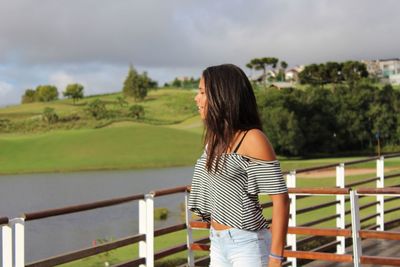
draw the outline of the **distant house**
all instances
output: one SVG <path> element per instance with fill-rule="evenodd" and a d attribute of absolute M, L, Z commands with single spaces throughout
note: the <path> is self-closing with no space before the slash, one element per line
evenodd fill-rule
<path fill-rule="evenodd" d="M 182 82 L 189 81 L 194 78 L 186 76 L 179 76 L 181 77 L 176 77 L 176 80 L 178 80 Z"/>
<path fill-rule="evenodd" d="M 285 73 L 285 77 L 286 81 L 289 81 L 298 82 L 299 78 L 299 73 L 304 70 L 304 66 L 302 64 L 301 66 L 297 66 L 286 71 Z"/>
<path fill-rule="evenodd" d="M 381 81 L 388 81 L 392 84 L 400 84 L 400 59 L 398 58 L 395 58 L 391 59 L 370 60 L 366 60 L 360 61 L 366 65 L 368 73 L 381 79 Z"/>
<path fill-rule="evenodd" d="M 288 69 L 290 70 L 286 71 L 285 76 L 285 80 L 288 81 L 298 81 L 299 77 L 299 72 L 295 69 Z"/>

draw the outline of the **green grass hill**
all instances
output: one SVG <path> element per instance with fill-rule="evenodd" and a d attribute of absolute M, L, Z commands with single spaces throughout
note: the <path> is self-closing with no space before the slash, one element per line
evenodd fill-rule
<path fill-rule="evenodd" d="M 163 167 L 189 165 L 193 164 L 200 153 L 202 148 L 201 140 L 202 130 L 202 125 L 193 100 L 195 93 L 191 90 L 163 89 L 156 91 L 151 91 L 144 101 L 136 103 L 131 99 L 126 99 L 126 103 L 121 106 L 116 100 L 121 94 L 111 94 L 84 98 L 74 105 L 71 100 L 62 100 L 46 103 L 35 103 L 12 106 L 0 109 L 0 119 L 14 126 L 0 133 L 0 174 L 6 174 L 40 172 L 57 172 L 91 170 L 145 168 Z M 97 98 L 105 103 L 108 111 L 115 115 L 107 118 L 97 119 L 90 117 L 85 110 L 89 103 Z M 137 120 L 123 115 L 129 112 L 129 105 L 137 104 L 144 107 L 144 117 Z M 42 114 L 45 107 L 53 108 L 61 120 L 52 124 L 43 121 Z M 75 121 L 61 121 L 73 115 L 80 118 Z"/>

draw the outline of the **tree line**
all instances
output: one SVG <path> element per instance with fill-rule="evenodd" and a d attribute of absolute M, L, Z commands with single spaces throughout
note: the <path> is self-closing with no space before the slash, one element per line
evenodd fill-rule
<path fill-rule="evenodd" d="M 37 102 L 49 102 L 53 101 L 58 100 L 59 94 L 57 87 L 52 85 L 38 85 L 35 90 L 31 89 L 27 89 L 24 93 L 21 100 L 22 104 Z M 68 84 L 62 96 L 73 99 L 74 104 L 78 99 L 82 99 L 84 96 L 84 87 L 80 84 L 76 83 L 74 84 Z"/>
<path fill-rule="evenodd" d="M 259 58 L 254 58 L 249 61 L 245 66 L 251 70 L 261 70 L 263 74 L 260 78 L 260 81 L 265 82 L 267 79 L 267 71 L 268 67 L 270 67 L 274 76 L 275 77 L 269 77 L 270 80 L 285 81 L 285 71 L 288 66 L 287 62 L 282 60 L 282 61 L 275 57 L 263 57 Z M 277 71 L 278 63 L 280 67 Z"/>
<path fill-rule="evenodd" d="M 293 156 L 324 153 L 328 154 L 337 152 L 372 151 L 376 146 L 378 137 L 382 144 L 388 146 L 400 146 L 400 91 L 394 89 L 388 84 L 381 89 L 367 82 L 360 82 L 353 84 L 339 84 L 331 89 L 327 89 L 315 86 L 310 86 L 304 90 L 299 90 L 293 88 L 278 90 L 272 88 L 258 91 L 257 96 L 264 129 L 279 154 Z"/>
<path fill-rule="evenodd" d="M 321 86 L 332 83 L 336 84 L 346 82 L 352 84 L 364 78 L 368 77 L 368 73 L 365 64 L 357 61 L 348 61 L 344 62 L 330 62 L 319 64 L 312 64 L 305 66 L 304 70 L 299 73 L 299 82 L 302 84 L 320 85 Z"/>

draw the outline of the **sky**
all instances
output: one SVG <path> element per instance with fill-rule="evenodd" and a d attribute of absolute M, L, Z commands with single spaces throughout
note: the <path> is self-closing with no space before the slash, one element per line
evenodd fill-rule
<path fill-rule="evenodd" d="M 253 0 L 167 0 L 14 0 L 0 0 L 0 106 L 18 104 L 25 90 L 43 84 L 55 84 L 61 93 L 69 83 L 80 83 L 84 85 L 86 95 L 120 91 L 130 64 L 140 72 L 147 71 L 149 76 L 161 85 L 179 76 L 199 77 L 203 69 L 212 65 L 230 63 L 238 65 L 250 74 L 245 65 L 254 57 L 277 57 L 292 66 L 330 61 L 400 58 L 400 15 L 400 0 Z"/>

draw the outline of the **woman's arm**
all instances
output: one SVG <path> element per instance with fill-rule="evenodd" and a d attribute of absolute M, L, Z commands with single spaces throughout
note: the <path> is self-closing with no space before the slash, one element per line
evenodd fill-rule
<path fill-rule="evenodd" d="M 271 195 L 273 205 L 272 212 L 272 234 L 271 253 L 279 256 L 283 255 L 288 225 L 289 211 L 289 199 L 287 193 Z M 263 132 L 257 129 L 250 130 L 239 149 L 238 153 L 254 158 L 264 160 L 275 160 L 276 156 L 271 144 Z M 280 261 L 270 257 L 269 260 L 270 262 L 269 266 L 273 267 L 282 266 Z"/>
<path fill-rule="evenodd" d="M 288 193 L 281 194 L 271 195 L 273 205 L 272 212 L 272 223 L 271 230 L 272 234 L 271 253 L 280 256 L 284 255 L 283 254 L 288 226 L 289 210 L 289 202 Z M 281 266 L 279 260 L 276 260 L 270 257 L 270 266 Z M 277 265 L 274 264 L 276 261 Z"/>

